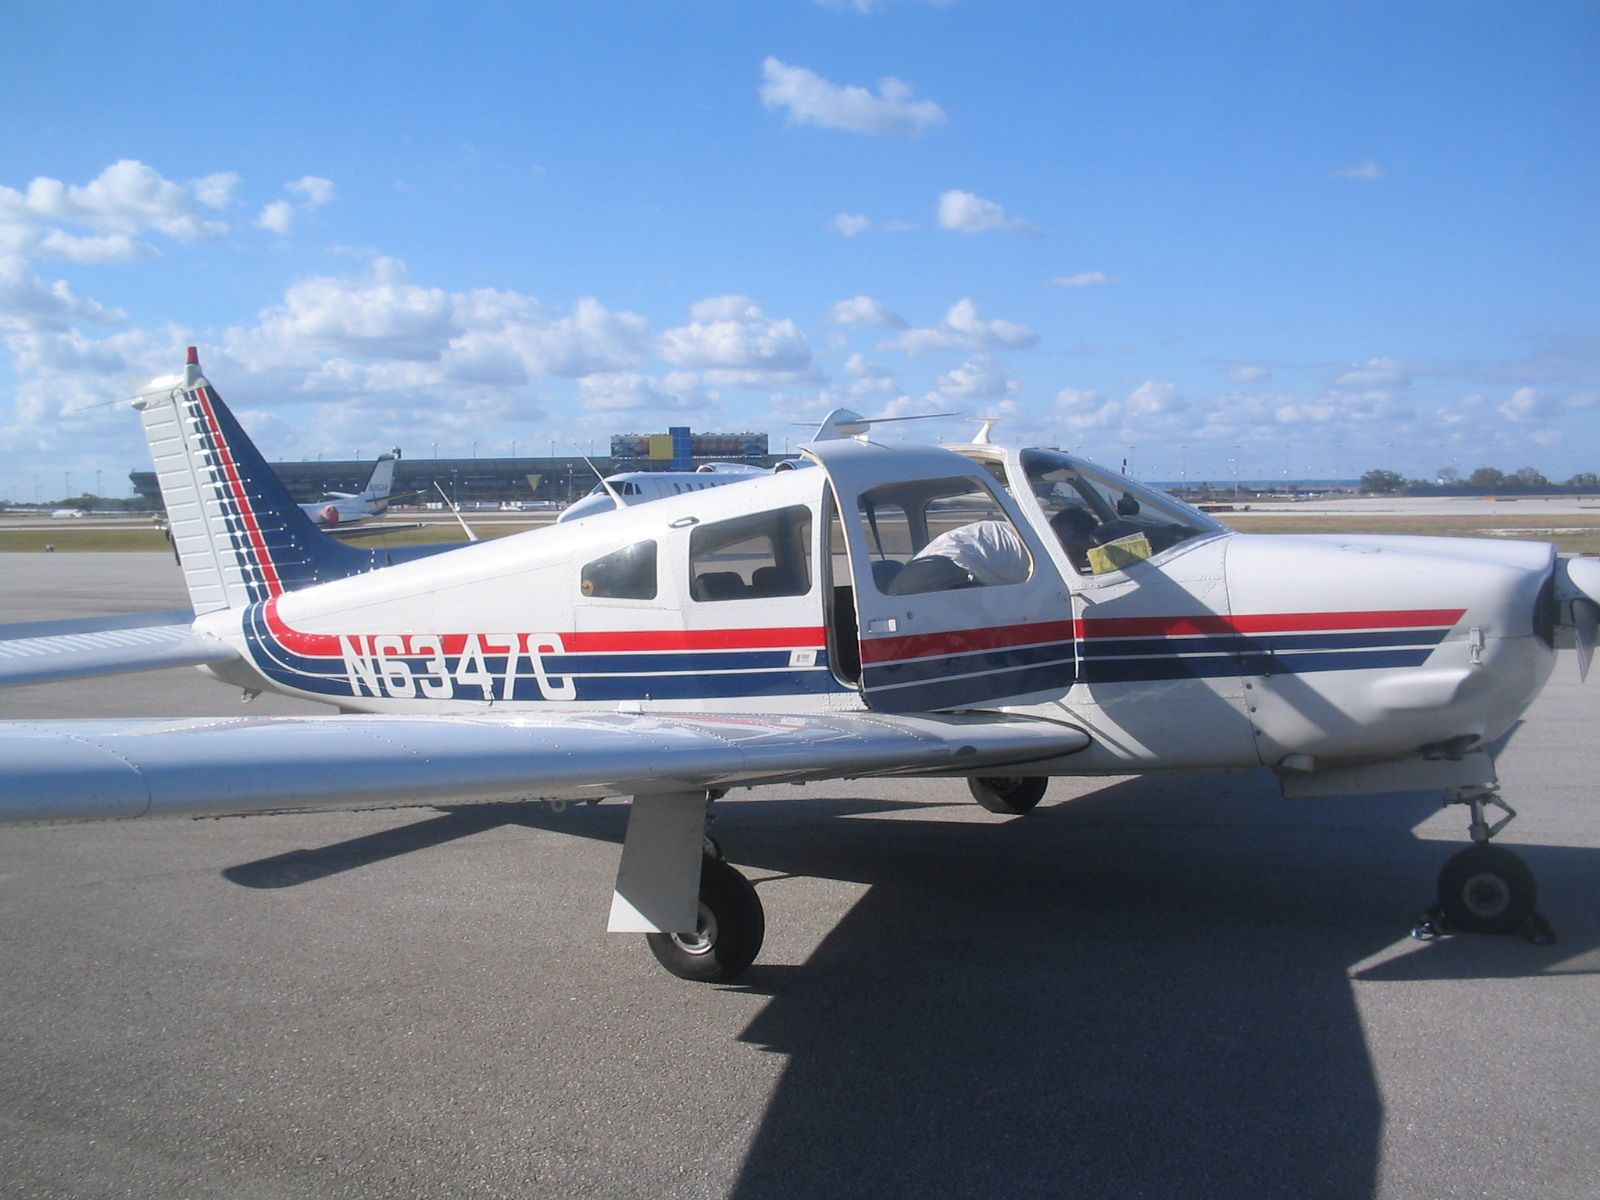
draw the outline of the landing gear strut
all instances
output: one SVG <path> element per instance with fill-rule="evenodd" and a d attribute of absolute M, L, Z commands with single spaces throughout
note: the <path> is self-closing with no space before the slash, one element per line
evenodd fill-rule
<path fill-rule="evenodd" d="M 708 853 L 702 857 L 696 929 L 693 933 L 649 933 L 645 939 L 659 963 L 679 978 L 701 982 L 727 982 L 737 977 L 755 960 L 764 939 L 764 911 L 752 883 L 723 860 Z"/>
<path fill-rule="evenodd" d="M 1502 934 L 1521 931 L 1528 940 L 1544 944 L 1554 940 L 1547 923 L 1535 912 L 1537 889 L 1533 873 L 1522 859 L 1506 848 L 1490 845 L 1490 840 L 1518 814 L 1500 797 L 1494 785 L 1462 789 L 1445 804 L 1465 804 L 1472 810 L 1469 831 L 1474 844 L 1452 856 L 1440 871 L 1437 888 L 1437 906 L 1429 912 L 1422 928 L 1435 933 L 1450 931 Z M 1485 809 L 1492 805 L 1506 814 L 1490 825 Z"/>

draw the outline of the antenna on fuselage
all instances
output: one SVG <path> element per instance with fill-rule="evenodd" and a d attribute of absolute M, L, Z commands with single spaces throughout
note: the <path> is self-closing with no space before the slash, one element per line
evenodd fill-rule
<path fill-rule="evenodd" d="M 612 499 L 617 509 L 620 510 L 626 506 L 621 494 L 610 481 L 605 478 L 587 455 L 580 455 L 585 463 L 596 476 L 600 484 Z"/>
<path fill-rule="evenodd" d="M 455 516 L 466 534 L 469 541 L 475 542 L 480 540 L 479 536 L 475 533 L 465 520 L 457 506 L 445 492 L 439 482 L 435 481 L 434 485 L 446 505 Z"/>

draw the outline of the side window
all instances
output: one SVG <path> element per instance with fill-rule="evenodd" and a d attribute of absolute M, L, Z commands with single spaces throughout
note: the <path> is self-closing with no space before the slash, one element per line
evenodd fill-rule
<path fill-rule="evenodd" d="M 800 505 L 695 527 L 690 536 L 690 574 L 692 598 L 698 601 L 712 601 L 806 595 L 811 589 L 811 512 L 807 506 Z"/>
<path fill-rule="evenodd" d="M 871 575 L 879 591 L 888 596 L 1024 582 L 1032 575 L 1032 559 L 1017 530 L 984 481 L 969 477 L 907 482 L 883 486 L 861 493 L 858 506 L 872 555 Z"/>
<path fill-rule="evenodd" d="M 586 564 L 581 571 L 580 591 L 587 597 L 638 599 L 654 599 L 657 594 L 657 543 L 651 540 L 625 547 Z"/>

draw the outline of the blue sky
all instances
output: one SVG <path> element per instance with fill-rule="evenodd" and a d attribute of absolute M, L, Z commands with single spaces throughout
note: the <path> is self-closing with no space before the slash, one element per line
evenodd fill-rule
<path fill-rule="evenodd" d="M 777 449 L 836 404 L 870 414 L 1000 415 L 1004 439 L 1069 447 L 1150 478 L 1301 477 L 1534 465 L 1554 479 L 1600 468 L 1600 12 L 1595 3 L 1151 4 L 848 2 L 193 6 L 20 2 L 0 54 L 0 497 L 29 500 L 94 486 L 124 495 L 128 470 L 148 465 L 136 418 L 115 403 L 198 344 L 208 373 L 272 458 L 367 456 L 397 444 L 411 456 L 567 452 L 624 431 L 764 429 Z M 972 425 L 945 419 L 926 434 L 962 438 Z"/>

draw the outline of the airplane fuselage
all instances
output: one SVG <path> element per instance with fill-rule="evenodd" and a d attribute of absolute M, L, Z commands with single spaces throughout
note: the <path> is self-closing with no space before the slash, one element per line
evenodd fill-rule
<path fill-rule="evenodd" d="M 636 712 L 832 712 L 1000 709 L 1074 724 L 1092 734 L 1089 748 L 1054 766 L 1071 773 L 1268 765 L 1307 771 L 1347 763 L 1460 751 L 1503 734 L 1548 678 L 1555 656 L 1540 614 L 1554 559 L 1547 544 L 1425 538 L 1251 536 L 1229 532 L 1152 492 L 1069 459 L 989 446 L 918 452 L 853 443 L 816 455 L 825 469 L 783 472 L 457 550 L 448 556 L 259 598 L 246 609 L 203 617 L 203 628 L 237 645 L 247 662 L 219 669 L 224 678 L 365 712 L 579 709 Z M 883 587 L 879 567 L 935 530 L 980 515 L 973 498 L 1014 522 L 1032 562 L 1024 582 L 899 595 Z M 1141 548 L 1137 557 L 1086 562 L 1052 533 L 1043 496 L 1051 472 L 1127 504 L 1132 516 L 1102 515 Z M 876 482 L 896 478 L 905 496 L 953 493 L 957 473 L 980 490 L 915 511 Z"/>

